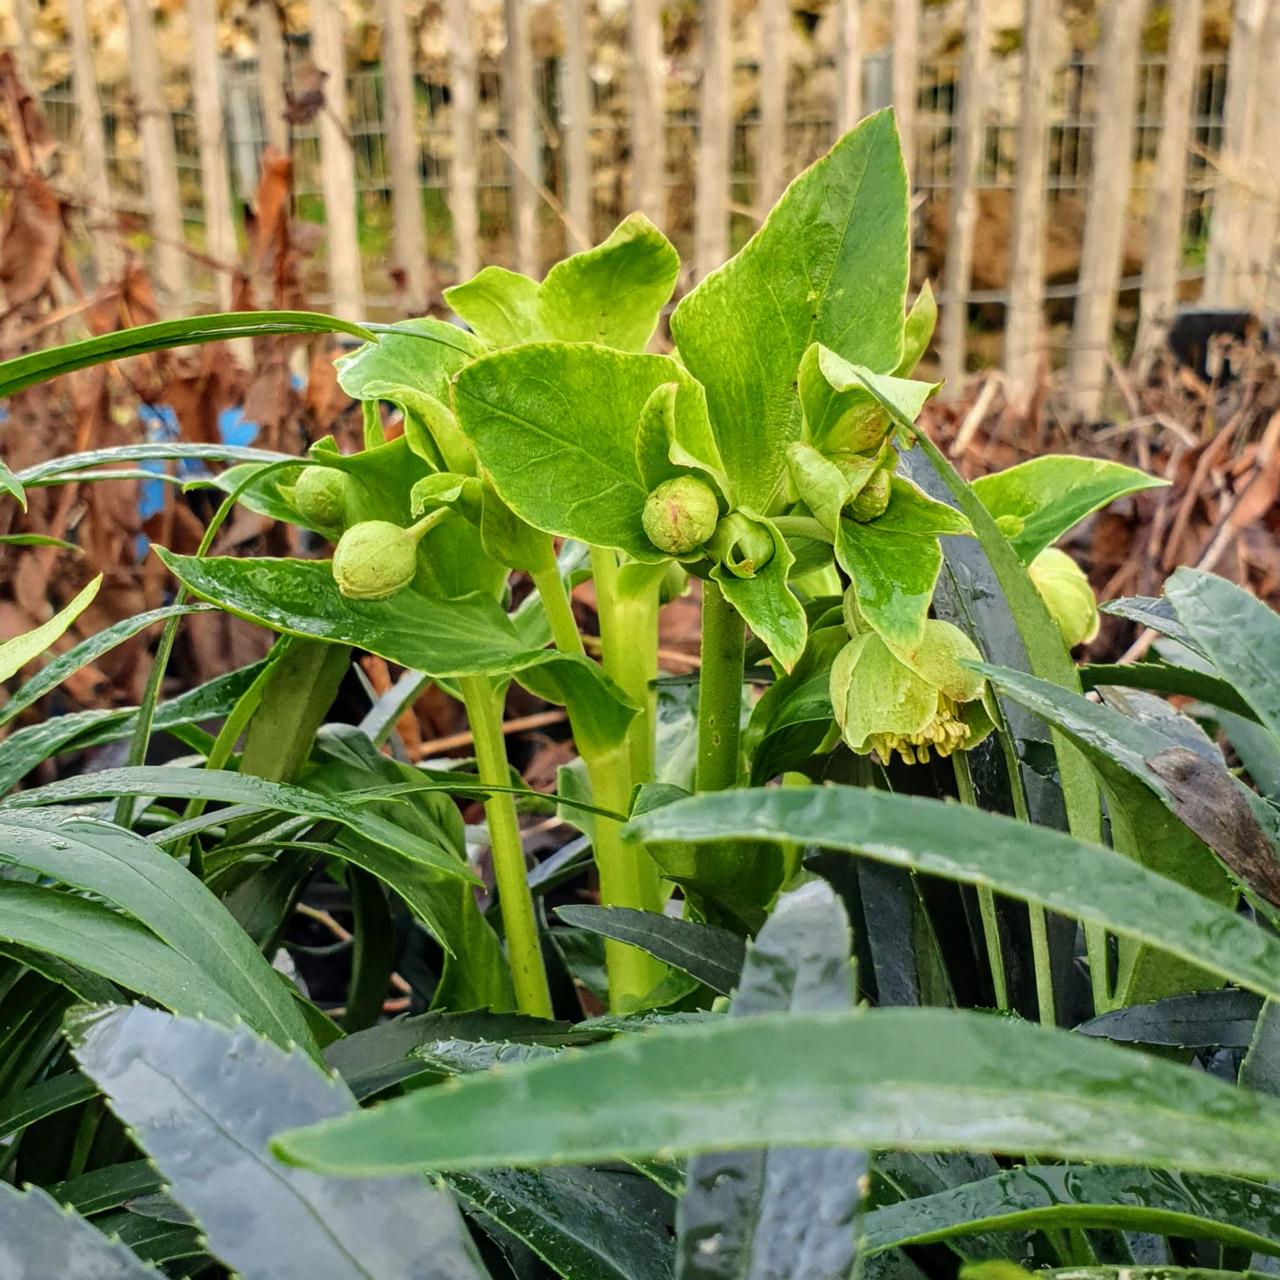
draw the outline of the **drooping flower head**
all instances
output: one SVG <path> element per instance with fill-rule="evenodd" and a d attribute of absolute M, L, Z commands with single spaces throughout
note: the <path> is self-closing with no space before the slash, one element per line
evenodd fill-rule
<path fill-rule="evenodd" d="M 1096 598 L 1085 573 L 1068 554 L 1051 546 L 1038 554 L 1028 568 L 1028 573 L 1050 612 L 1055 619 L 1069 648 L 1092 641 L 1098 633 L 1100 621 Z"/>
<path fill-rule="evenodd" d="M 981 676 L 960 663 L 982 659 L 977 647 L 954 625 L 929 618 L 920 645 L 909 651 L 893 648 L 871 629 L 860 630 L 837 656 L 831 670 L 831 701 L 845 742 L 856 754 L 874 754 L 885 764 L 896 751 L 906 763 L 927 762 L 931 753 L 943 757 L 978 744 L 994 726 L 984 703 L 986 683 Z"/>

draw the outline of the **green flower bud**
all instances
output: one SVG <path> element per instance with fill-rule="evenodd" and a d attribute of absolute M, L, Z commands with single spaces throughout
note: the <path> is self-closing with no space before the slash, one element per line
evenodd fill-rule
<path fill-rule="evenodd" d="M 413 582 L 418 567 L 417 550 L 419 534 L 386 521 L 374 520 L 359 523 L 348 529 L 338 542 L 332 562 L 333 576 L 343 597 L 359 600 L 384 600 L 396 594 Z"/>
<path fill-rule="evenodd" d="M 997 527 L 1004 537 L 1011 540 L 1019 536 L 1025 528 L 1025 522 L 1022 517 L 1010 513 L 1006 513 L 997 517 L 995 522 Z"/>
<path fill-rule="evenodd" d="M 693 476 L 683 475 L 661 483 L 648 496 L 642 514 L 642 523 L 646 535 L 655 547 L 670 555 L 684 555 L 693 551 L 713 535 L 719 516 L 718 500 L 711 486 Z"/>
<path fill-rule="evenodd" d="M 311 465 L 303 469 L 294 487 L 294 505 L 307 523 L 323 530 L 342 530 L 345 526 L 349 480 L 345 473 L 334 468 L 320 465 Z"/>
<path fill-rule="evenodd" d="M 1055 619 L 1069 648 L 1091 641 L 1098 634 L 1100 621 L 1096 598 L 1084 572 L 1068 554 L 1052 547 L 1041 552 L 1030 564 L 1028 573 L 1050 612 Z"/>
<path fill-rule="evenodd" d="M 854 404 L 845 411 L 838 420 L 823 436 L 819 443 L 824 453 L 867 453 L 878 449 L 890 432 L 892 424 L 883 410 L 868 397 L 867 401 Z"/>
<path fill-rule="evenodd" d="M 855 635 L 833 662 L 830 680 L 831 699 L 844 741 L 858 754 L 874 754 L 886 764 L 896 751 L 906 763 L 927 762 L 932 752 L 942 757 L 977 744 L 993 727 L 984 704 L 985 681 L 961 663 L 981 659 L 972 641 L 950 623 L 929 619 L 921 645 L 911 651 L 892 649 L 878 634 L 868 631 Z"/>
<path fill-rule="evenodd" d="M 848 506 L 847 509 L 853 520 L 864 524 L 882 515 L 888 507 L 891 495 L 891 470 L 881 467 L 874 472 Z"/>
<path fill-rule="evenodd" d="M 773 537 L 769 529 L 739 512 L 734 512 L 723 518 L 717 526 L 708 546 L 714 558 L 736 577 L 749 579 L 772 560 L 775 553 Z"/>

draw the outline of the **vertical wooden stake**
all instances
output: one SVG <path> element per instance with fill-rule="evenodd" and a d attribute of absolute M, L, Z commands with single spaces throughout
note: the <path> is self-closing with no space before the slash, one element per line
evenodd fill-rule
<path fill-rule="evenodd" d="M 1182 256 L 1182 226 L 1193 101 L 1201 42 L 1203 0 L 1175 0 L 1169 37 L 1162 111 L 1162 124 L 1150 198 L 1140 306 L 1140 320 L 1134 355 L 1141 371 L 1147 369 L 1177 304 L 1178 279 Z"/>
<path fill-rule="evenodd" d="M 450 113 L 451 157 L 449 171 L 449 199 L 453 230 L 455 268 L 458 282 L 469 280 L 479 268 L 478 147 L 478 91 L 477 68 L 470 0 L 447 0 L 446 17 L 450 54 Z"/>
<path fill-rule="evenodd" d="M 382 59 L 393 210 L 393 258 L 404 277 L 407 298 L 413 312 L 426 310 L 429 299 L 429 270 L 421 193 L 420 160 L 414 75 L 414 54 L 404 0 L 381 0 L 382 40 Z"/>
<path fill-rule="evenodd" d="M 506 71 L 503 93 L 511 176 L 511 210 L 516 269 L 530 277 L 540 274 L 540 254 L 537 239 L 537 216 L 540 183 L 530 40 L 528 0 L 504 0 L 506 35 Z"/>
<path fill-rule="evenodd" d="M 1048 123 L 1052 70 L 1051 30 L 1053 7 L 1033 0 L 1027 0 L 1023 26 L 1012 240 L 1009 275 L 1009 299 L 1004 334 L 1004 364 L 1012 399 L 1023 400 L 1033 388 L 1044 353 L 1044 318 L 1043 313 Z"/>
<path fill-rule="evenodd" d="M 631 203 L 659 226 L 664 225 L 666 214 L 666 108 L 662 22 L 660 0 L 631 0 L 629 7 L 629 53 L 631 176 Z"/>
<path fill-rule="evenodd" d="M 259 85 L 266 139 L 269 146 L 285 155 L 289 150 L 289 127 L 285 116 L 286 104 L 285 95 L 286 73 L 283 36 L 276 0 L 257 0 L 254 6 L 258 54 Z"/>
<path fill-rule="evenodd" d="M 955 127 L 940 344 L 942 372 L 946 383 L 943 393 L 952 398 L 960 393 L 964 376 L 969 292 L 972 274 L 974 239 L 977 217 L 977 182 L 985 131 L 986 84 L 988 75 L 990 35 L 988 0 L 966 0 L 964 50 L 959 89 L 959 106 Z"/>
<path fill-rule="evenodd" d="M 1100 414 L 1107 377 L 1107 356 L 1111 341 L 1133 169 L 1133 135 L 1137 89 L 1137 61 L 1145 0 L 1113 0 L 1101 10 L 1101 34 L 1091 172 L 1078 293 L 1068 366 L 1070 397 L 1079 415 L 1094 420 Z"/>
<path fill-rule="evenodd" d="M 761 49 L 759 97 L 759 127 L 757 161 L 757 214 L 762 221 L 785 187 L 786 157 L 786 113 L 789 66 L 790 0 L 760 0 L 760 23 Z"/>
<path fill-rule="evenodd" d="M 703 54 L 703 79 L 699 120 L 698 155 L 695 198 L 694 263 L 696 276 L 700 280 L 725 261 L 729 251 L 729 179 L 731 128 L 729 97 L 732 70 L 731 53 L 731 0 L 703 0 L 702 50 Z"/>
<path fill-rule="evenodd" d="M 836 132 L 839 137 L 851 129 L 859 122 L 862 111 L 862 83 L 861 0 L 837 0 L 834 12 L 836 17 L 836 68 L 837 80 Z"/>
<path fill-rule="evenodd" d="M 1236 0 L 1229 52 L 1223 126 L 1224 136 L 1218 166 L 1206 262 L 1204 300 L 1212 305 L 1226 307 L 1239 306 L 1245 294 L 1248 217 L 1248 174 L 1252 164 L 1252 147 L 1260 84 L 1260 49 L 1268 0 Z"/>
<path fill-rule="evenodd" d="M 67 12 L 70 31 L 73 84 L 78 116 L 77 149 L 81 166 L 82 197 L 85 203 L 93 258 L 99 284 L 118 278 L 123 261 L 108 167 L 102 116 L 93 57 L 93 48 L 85 0 L 68 0 Z"/>
<path fill-rule="evenodd" d="M 186 0 L 190 28 L 190 59 L 200 164 L 207 253 L 218 265 L 215 276 L 215 297 L 220 310 L 230 309 L 234 271 L 239 257 L 233 218 L 224 122 L 220 59 L 218 43 L 216 0 Z"/>
<path fill-rule="evenodd" d="M 573 247 L 588 248 L 593 241 L 592 218 L 593 194 L 589 134 L 592 102 L 587 35 L 586 0 L 563 0 L 565 42 L 562 75 L 562 133 L 564 145 L 566 198 L 565 207 Z"/>
<path fill-rule="evenodd" d="M 356 210 L 357 195 L 353 145 L 350 137 L 343 19 L 339 0 L 311 0 L 312 36 L 312 57 L 318 71 L 324 73 L 324 105 L 317 117 L 320 144 L 321 182 L 325 211 L 329 273 L 333 309 L 342 319 L 363 319 L 364 301 Z"/>
<path fill-rule="evenodd" d="M 920 0 L 893 0 L 892 83 L 892 97 L 908 178 L 912 179 L 915 167 L 916 125 L 918 88 L 918 59 L 920 36 Z M 1028 0 L 1029 4 L 1039 0 Z"/>
<path fill-rule="evenodd" d="M 162 72 L 156 45 L 151 0 L 125 0 L 129 33 L 131 74 L 137 110 L 143 172 L 155 244 L 154 260 L 156 284 L 166 307 L 173 309 L 186 305 L 189 288 L 188 261 L 185 248 L 172 119 L 162 92 Z"/>
<path fill-rule="evenodd" d="M 1253 113 L 1248 184 L 1245 273 L 1241 303 L 1257 314 L 1280 307 L 1280 191 L 1280 79 L 1275 72 L 1280 60 L 1280 5 L 1272 3 L 1267 10 L 1259 41 L 1259 80 L 1256 87 L 1257 104 Z"/>

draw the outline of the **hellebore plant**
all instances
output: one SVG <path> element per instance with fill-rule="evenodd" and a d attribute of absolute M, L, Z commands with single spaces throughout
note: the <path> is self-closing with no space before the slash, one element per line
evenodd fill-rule
<path fill-rule="evenodd" d="M 640 215 L 538 280 L 491 267 L 446 294 L 463 326 L 432 318 L 365 326 L 300 312 L 205 316 L 113 334 L 0 363 L 0 396 L 99 361 L 203 340 L 342 331 L 362 344 L 338 361 L 339 383 L 362 406 L 363 448 L 319 440 L 305 458 L 208 444 L 134 444 L 0 472 L 5 492 L 120 477 L 113 465 L 182 457 L 235 464 L 195 483 L 223 496 L 195 555 L 156 549 L 181 586 L 172 602 L 80 641 L 10 692 L 0 716 L 0 989 L 0 1236 L 17 1276 L 201 1274 L 212 1265 L 273 1280 L 442 1274 L 706 1279 L 750 1273 L 800 1280 L 866 1273 L 950 1280 L 958 1263 L 994 1257 L 1096 1278 L 1148 1256 L 1254 1268 L 1280 1251 L 1280 942 L 1280 812 L 1274 802 L 1280 742 L 1277 615 L 1222 579 L 1180 569 L 1161 597 L 1103 605 L 1169 638 L 1158 662 L 1076 667 L 1068 650 L 1096 632 L 1099 610 L 1082 572 L 1053 544 L 1108 501 L 1159 483 L 1115 463 L 1045 455 L 967 485 L 917 422 L 934 386 L 913 377 L 936 319 L 928 288 L 907 304 L 908 191 L 891 114 L 873 115 L 796 180 L 741 252 L 683 296 L 658 336 L 680 271 L 675 248 Z M 343 1001 L 318 1006 L 273 966 L 301 894 L 324 876 L 340 882 L 353 936 Z M 153 624 L 164 624 L 142 705 L 14 722 L 61 681 Z M 178 626 L 216 607 L 277 633 L 268 658 L 167 699 L 161 689 Z M 565 708 L 575 753 L 548 796 L 533 792 L 508 762 L 502 712 L 512 683 Z M 396 723 L 429 683 L 465 705 L 475 760 L 444 769 L 396 758 Z M 237 504 L 311 532 L 331 558 L 232 558 L 208 552 Z M 658 613 L 696 579 L 703 620 L 697 682 L 658 672 Z M 330 722 L 354 649 L 404 670 L 357 725 Z M 0 645 L 6 682 L 61 637 L 93 599 L 96 581 L 39 629 Z M 126 741 L 127 764 L 11 790 L 59 753 Z M 580 834 L 530 868 L 518 818 L 551 808 Z M 481 899 L 458 798 L 482 801 L 496 894 Z M 1148 690 L 1194 698 L 1200 720 L 1229 737 L 1253 790 L 1206 732 Z M 573 592 L 590 582 L 599 634 L 580 631 Z M 175 763 L 145 763 L 159 731 L 193 754 Z M 409 1017 L 383 1017 L 393 974 L 416 1002 Z M 572 901 L 593 871 L 601 905 Z"/>

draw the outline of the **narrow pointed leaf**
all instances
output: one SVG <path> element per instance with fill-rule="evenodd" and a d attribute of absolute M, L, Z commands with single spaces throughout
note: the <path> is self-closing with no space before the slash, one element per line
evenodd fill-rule
<path fill-rule="evenodd" d="M 348 1091 L 301 1054 L 287 1054 L 246 1031 L 175 1019 L 158 1011 L 136 1008 L 89 1011 L 69 1027 L 74 1055 L 163 1175 L 173 1198 L 191 1211 L 203 1229 L 211 1252 L 248 1280 L 462 1280 L 482 1274 L 453 1203 L 418 1179 L 389 1179 L 363 1184 L 320 1177 L 281 1166 L 268 1152 L 271 1136 L 287 1127 L 350 1113 L 356 1107 Z"/>
<path fill-rule="evenodd" d="M 103 580 L 100 573 L 64 608 L 38 627 L 0 644 L 0 681 L 8 680 L 29 662 L 40 655 L 65 633 L 96 596 Z"/>
<path fill-rule="evenodd" d="M 498 1072 L 478 1074 L 275 1140 L 278 1154 L 308 1167 L 353 1175 L 417 1168 L 453 1170 L 506 1165 L 562 1164 L 661 1153 L 670 1155 L 769 1145 L 997 1151 L 1100 1161 L 1131 1162 L 1272 1179 L 1280 1172 L 1280 1103 L 1180 1066 L 1064 1032 L 979 1013 L 937 1009 L 882 1009 L 849 1014 L 787 1014 L 722 1020 L 700 1027 L 651 1033 Z"/>
<path fill-rule="evenodd" d="M 823 787 L 698 796 L 648 813 L 630 823 L 629 834 L 660 846 L 667 842 L 716 844 L 744 839 L 806 845 L 855 853 L 886 863 L 996 890 L 1151 944 L 1264 995 L 1280 995 L 1280 942 L 1245 918 L 1111 850 L 1060 833 L 968 807 L 850 787 Z"/>

